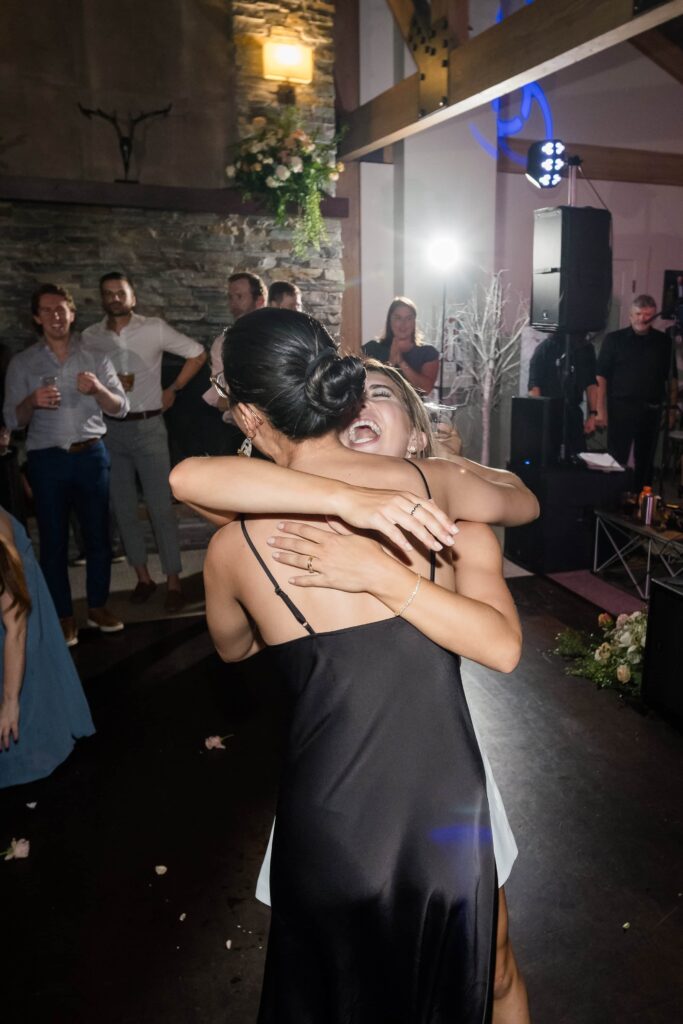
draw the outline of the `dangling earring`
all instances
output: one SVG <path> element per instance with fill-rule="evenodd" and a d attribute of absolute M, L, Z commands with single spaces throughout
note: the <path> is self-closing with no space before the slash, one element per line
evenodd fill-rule
<path fill-rule="evenodd" d="M 409 445 L 407 451 L 407 457 L 410 458 L 414 455 L 416 454 L 417 450 L 416 446 L 414 445 Z"/>
<path fill-rule="evenodd" d="M 252 440 L 249 436 L 245 436 L 244 440 L 240 446 L 237 452 L 237 456 L 244 457 L 251 457 L 253 445 L 252 444 Z"/>

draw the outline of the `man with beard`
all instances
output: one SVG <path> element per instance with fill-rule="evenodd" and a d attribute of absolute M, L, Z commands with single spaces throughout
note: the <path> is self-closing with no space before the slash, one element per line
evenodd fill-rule
<path fill-rule="evenodd" d="M 156 540 L 163 573 L 167 576 L 166 611 L 179 612 L 184 604 L 180 581 L 181 563 L 178 529 L 168 482 L 170 463 L 167 435 L 162 413 L 172 406 L 178 394 L 206 362 L 206 353 L 201 345 L 180 333 L 160 318 L 139 316 L 135 311 L 136 298 L 131 279 L 122 272 L 112 271 L 99 280 L 105 318 L 83 331 L 83 342 L 90 350 L 109 356 L 128 394 L 131 409 L 122 421 L 109 421 L 107 443 L 111 456 L 111 495 L 114 512 L 128 561 L 135 571 L 138 581 L 130 596 L 131 603 L 144 603 L 157 587 L 148 570 L 144 527 L 138 516 L 137 473 Z M 162 356 L 166 351 L 186 358 L 174 382 L 162 392 L 161 383 Z"/>

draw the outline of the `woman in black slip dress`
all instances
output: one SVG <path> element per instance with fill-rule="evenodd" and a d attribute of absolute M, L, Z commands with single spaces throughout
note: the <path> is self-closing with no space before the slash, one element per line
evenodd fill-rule
<path fill-rule="evenodd" d="M 452 593 L 452 565 L 441 551 L 435 561 L 433 584 L 429 553 L 424 547 L 411 549 L 403 563 L 366 536 L 352 538 L 359 554 L 357 578 L 342 589 L 299 589 L 293 602 L 286 567 L 271 559 L 272 579 L 263 571 L 278 520 L 265 516 L 225 527 L 211 542 L 205 569 L 209 626 L 224 660 L 240 660 L 270 645 L 292 704 L 288 748 L 281 786 L 271 874 L 273 912 L 260 1021 L 299 1024 L 405 1024 L 485 1021 L 489 1015 L 496 881 L 483 767 L 459 680 L 457 652 L 507 672 L 519 657 L 519 631 L 511 604 L 471 600 Z M 282 466 L 355 484 L 359 495 L 378 485 L 397 492 L 392 513 L 398 523 L 433 516 L 425 498 L 409 507 L 402 496 L 417 473 L 408 463 L 350 452 L 339 443 L 336 428 L 361 398 L 364 371 L 357 359 L 341 359 L 320 324 L 300 314 L 269 310 L 243 316 L 226 336 L 224 365 L 236 416 L 258 447 Z M 468 502 L 436 462 L 426 474 L 430 488 L 452 517 Z M 307 555 L 304 568 L 315 572 L 315 554 Z M 373 565 L 370 580 L 363 564 Z"/>
<path fill-rule="evenodd" d="M 423 404 L 416 392 L 397 370 L 373 360 L 365 360 L 366 378 L 363 404 L 356 416 L 340 434 L 342 443 L 353 450 L 405 458 L 424 458 L 433 455 L 431 425 Z M 529 1024 L 530 1017 L 525 983 L 517 964 L 509 933 L 509 923 L 505 886 L 518 852 L 499 790 L 474 721 L 474 726 L 485 772 L 498 884 L 498 915 L 493 993 L 492 1024 Z M 476 600 L 480 598 L 482 562 L 479 540 L 489 527 L 472 523 L 462 524 L 452 548 L 457 592 Z M 337 545 L 337 562 L 334 571 L 337 589 L 344 589 L 343 579 L 355 561 L 353 539 Z M 270 867 L 272 844 L 272 831 L 256 888 L 256 897 L 270 907 Z M 505 584 L 500 556 L 493 550 L 487 586 L 495 585 L 505 595 Z M 476 464 L 457 455 L 452 459 L 472 472 L 509 480 L 507 473 Z M 303 585 L 329 586 L 327 576 L 318 567 L 318 573 L 303 577 Z M 290 524 L 286 530 L 297 537 L 296 527 Z M 318 533 L 318 541 L 324 543 L 327 535 Z M 329 571 L 330 561 L 328 557 L 325 568 Z M 470 568 L 474 557 L 475 569 Z M 286 548 L 281 541 L 277 547 Z"/>

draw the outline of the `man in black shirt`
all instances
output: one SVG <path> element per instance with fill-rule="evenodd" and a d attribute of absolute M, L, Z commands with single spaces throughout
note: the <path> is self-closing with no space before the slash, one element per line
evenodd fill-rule
<path fill-rule="evenodd" d="M 529 395 L 535 397 L 566 398 L 567 453 L 576 454 L 585 449 L 584 436 L 595 431 L 597 412 L 597 391 L 595 351 L 591 342 L 583 339 L 571 339 L 569 347 L 569 367 L 565 376 L 564 369 L 566 354 L 565 335 L 553 334 L 544 339 L 536 348 L 530 361 L 528 388 Z M 585 392 L 587 406 L 587 417 L 584 423 L 580 406 Z"/>
<path fill-rule="evenodd" d="M 603 341 L 597 363 L 598 397 L 598 425 L 606 425 L 608 429 L 608 448 L 612 456 L 623 465 L 627 464 L 632 445 L 635 466 L 634 487 L 638 492 L 643 485 L 652 483 L 654 457 L 664 404 L 668 405 L 670 423 L 674 423 L 677 392 L 677 372 L 671 356 L 671 339 L 663 333 L 652 328 L 650 323 L 656 318 L 656 302 L 650 295 L 641 295 L 634 299 L 630 313 L 630 327 L 608 334 Z"/>

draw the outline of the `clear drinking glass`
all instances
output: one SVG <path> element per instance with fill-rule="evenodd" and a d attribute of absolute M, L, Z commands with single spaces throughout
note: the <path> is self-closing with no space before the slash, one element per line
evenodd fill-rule
<path fill-rule="evenodd" d="M 61 396 L 59 392 L 59 386 L 60 380 L 58 375 L 44 375 L 41 382 L 43 387 L 50 387 L 56 389 L 56 394 L 50 404 L 50 408 L 58 408 L 61 402 Z"/>

